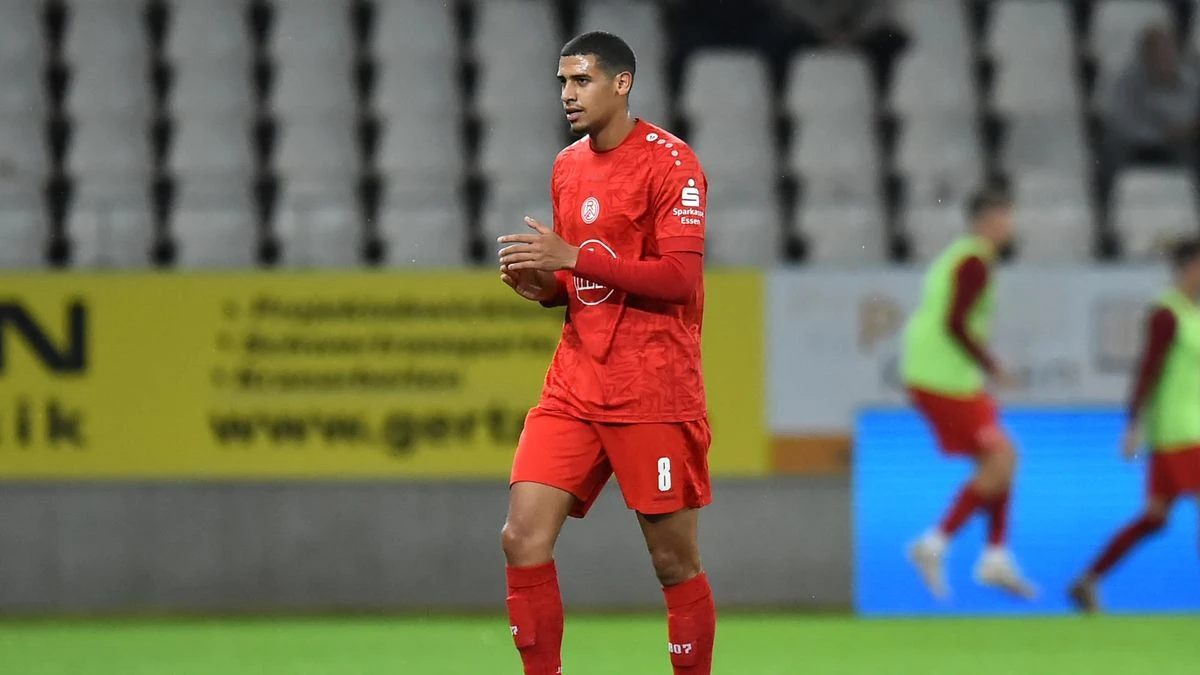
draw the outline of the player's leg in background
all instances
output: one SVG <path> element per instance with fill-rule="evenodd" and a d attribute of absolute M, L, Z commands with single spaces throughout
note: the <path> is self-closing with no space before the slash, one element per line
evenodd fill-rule
<path fill-rule="evenodd" d="M 511 485 L 508 515 L 500 536 L 507 564 L 507 605 L 512 635 L 523 662 L 525 675 L 555 675 L 561 672 L 561 645 L 563 632 L 564 612 L 553 555 L 555 542 L 576 500 L 572 494 L 551 486 L 532 482 L 519 482 Z"/>
<path fill-rule="evenodd" d="M 1070 588 L 1069 597 L 1079 610 L 1088 613 L 1095 613 L 1101 610 L 1098 589 L 1098 585 L 1104 577 L 1142 541 L 1165 528 L 1173 499 L 1162 495 L 1152 495 L 1148 498 L 1145 511 L 1113 536 L 1092 564 L 1085 572 Z"/>
<path fill-rule="evenodd" d="M 645 538 L 656 575 L 662 585 L 668 612 L 668 639 L 671 662 L 675 675 L 709 675 L 712 670 L 712 656 L 715 634 L 716 614 L 710 586 L 702 568 L 698 540 L 698 510 L 689 508 L 663 515 L 638 514 L 638 520 Z"/>
<path fill-rule="evenodd" d="M 976 473 L 972 482 L 979 499 L 980 507 L 988 517 L 987 545 L 976 567 L 975 575 L 977 582 L 1026 598 L 1034 598 L 1038 591 L 1023 577 L 1007 545 L 1010 504 L 1018 458 L 1015 445 L 999 424 L 990 424 L 977 431 L 978 460 Z"/>

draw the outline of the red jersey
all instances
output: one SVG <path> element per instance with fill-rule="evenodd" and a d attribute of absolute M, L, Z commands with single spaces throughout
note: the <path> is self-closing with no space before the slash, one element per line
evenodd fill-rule
<path fill-rule="evenodd" d="M 683 305 L 631 295 L 577 275 L 564 273 L 568 307 L 562 335 L 548 372 L 539 406 L 591 421 L 619 423 L 676 422 L 705 418 L 707 413 L 701 366 L 701 332 L 704 296 L 702 279 Z M 554 229 L 565 241 L 589 251 L 619 259 L 650 260 L 671 252 L 703 253 L 707 182 L 696 156 L 683 141 L 641 119 L 620 146 L 598 153 L 586 137 L 563 150 L 556 159 L 551 180 Z"/>

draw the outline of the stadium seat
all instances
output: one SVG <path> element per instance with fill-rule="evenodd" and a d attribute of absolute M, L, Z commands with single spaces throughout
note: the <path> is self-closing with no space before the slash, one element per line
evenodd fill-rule
<path fill-rule="evenodd" d="M 40 182 L 47 174 L 49 167 L 49 159 L 47 155 L 46 135 L 44 119 L 40 114 L 0 114 L 0 180 L 18 183 Z"/>
<path fill-rule="evenodd" d="M 1086 204 L 1068 202 L 1044 204 L 1018 202 L 1015 215 L 1018 225 L 1016 258 L 1025 263 L 1049 264 L 1068 263 L 1083 264 L 1093 260 L 1093 246 L 1094 236 L 1092 226 L 1095 216 Z"/>
<path fill-rule="evenodd" d="M 339 115 L 349 120 L 357 111 L 357 96 L 351 60 L 340 56 L 332 56 L 326 61 L 282 61 L 277 63 L 277 80 L 272 98 L 272 112 L 283 118 L 331 116 Z"/>
<path fill-rule="evenodd" d="M 885 246 L 883 207 L 873 176 L 860 176 L 856 178 L 809 178 L 805 180 L 797 230 L 807 237 L 809 245 L 809 260 L 818 264 L 832 264 L 853 265 L 878 264 L 884 260 Z"/>
<path fill-rule="evenodd" d="M 376 11 L 374 50 L 386 69 L 407 63 L 420 67 L 436 63 L 451 63 L 456 58 L 458 39 L 454 25 L 454 4 L 439 0 L 389 0 L 385 2 L 375 3 Z"/>
<path fill-rule="evenodd" d="M 418 116 L 446 119 L 456 117 L 463 104 L 457 84 L 454 60 L 419 65 L 402 59 L 395 64 L 385 64 L 377 73 L 378 78 L 373 101 L 377 111 L 387 119 L 399 115 L 411 117 Z M 553 101 L 549 107 L 554 108 Z"/>
<path fill-rule="evenodd" d="M 74 131 L 67 158 L 68 171 L 77 176 L 118 179 L 148 176 L 151 168 L 151 158 L 148 126 L 144 119 L 125 117 L 81 117 L 75 121 Z"/>
<path fill-rule="evenodd" d="M 914 114 L 904 120 L 898 147 L 898 167 L 906 174 L 916 177 L 945 177 L 980 174 L 983 165 L 975 119 L 973 115 L 961 112 L 940 114 L 933 112 Z"/>
<path fill-rule="evenodd" d="M 814 116 L 800 121 L 796 137 L 792 144 L 789 164 L 793 170 L 806 175 L 853 175 L 865 172 L 873 174 L 878 170 L 879 158 L 873 119 L 862 110 L 847 110 L 838 116 Z"/>
<path fill-rule="evenodd" d="M 890 91 L 890 108 L 904 114 L 927 110 L 974 110 L 976 105 L 972 74 L 969 68 L 971 54 L 963 3 L 934 0 L 910 0 L 899 4 L 900 18 L 912 37 L 911 44 L 899 61 L 895 82 Z"/>
<path fill-rule="evenodd" d="M 481 66 L 476 105 L 486 114 L 507 111 L 535 111 L 545 107 L 560 109 L 558 86 L 554 78 L 561 41 L 550 4 L 523 0 L 490 0 L 478 5 L 475 42 L 475 52 Z"/>
<path fill-rule="evenodd" d="M 424 267 L 457 266 L 467 263 L 468 246 L 465 216 L 459 203 L 429 204 L 418 192 L 390 196 L 384 203 L 378 224 L 379 232 L 386 244 L 385 264 L 390 267 Z M 498 248 L 489 244 L 487 264 L 495 261 L 494 253 Z"/>
<path fill-rule="evenodd" d="M 1000 63 L 1013 60 L 1066 62 L 1072 57 L 1074 42 L 1067 3 L 1055 2 L 1037 2 L 1009 1 L 993 3 L 994 13 L 986 39 L 986 48 L 989 54 Z"/>
<path fill-rule="evenodd" d="M 1123 240 L 1127 259 L 1137 260 L 1157 258 L 1165 245 L 1179 236 L 1197 236 L 1197 209 L 1194 184 L 1191 177 L 1183 171 L 1143 170 L 1124 170 L 1117 180 L 1112 208 L 1114 227 Z"/>
<path fill-rule="evenodd" d="M 172 173 L 188 178 L 204 178 L 237 177 L 248 180 L 254 175 L 255 161 L 252 144 L 253 125 L 244 118 L 232 117 L 218 118 L 181 117 L 177 122 L 175 136 L 168 158 L 168 165 Z"/>
<path fill-rule="evenodd" d="M 235 118 L 250 119 L 254 113 L 255 108 L 250 61 L 232 58 L 220 60 L 191 62 L 182 63 L 176 70 L 176 76 L 169 104 L 176 117 Z"/>
<path fill-rule="evenodd" d="M 486 174 L 497 176 L 510 173 L 520 175 L 531 173 L 544 177 L 547 186 L 555 157 L 566 145 L 562 132 L 566 127 L 566 122 L 556 110 L 551 108 L 521 116 L 494 116 L 485 127 L 480 154 L 480 166 Z"/>
<path fill-rule="evenodd" d="M 1113 72 L 1133 59 L 1140 34 L 1150 24 L 1174 25 L 1173 15 L 1166 3 L 1161 0 L 1096 0 L 1088 42 L 1089 50 L 1096 59 L 1101 73 Z"/>
<path fill-rule="evenodd" d="M 1094 217 L 1087 185 L 1082 174 L 1030 171 L 1016 175 L 1013 182 L 1016 199 L 1015 212 L 1018 234 L 1018 257 L 1021 261 L 1041 263 L 1070 262 L 1085 262 L 1091 259 L 1094 235 L 1093 228 Z"/>
<path fill-rule="evenodd" d="M 406 177 L 416 175 L 446 183 L 456 182 L 460 180 L 463 167 L 463 152 L 458 120 L 451 116 L 443 115 L 435 117 L 393 115 L 387 120 L 380 143 L 378 165 L 384 173 Z"/>
<path fill-rule="evenodd" d="M 109 61 L 98 59 L 82 61 L 75 65 L 66 96 L 65 106 L 67 110 L 82 116 L 131 116 L 146 120 L 151 116 L 152 105 L 147 63 L 141 62 Z"/>
<path fill-rule="evenodd" d="M 666 52 L 663 37 L 664 31 L 659 10 L 654 1 L 590 0 L 584 6 L 575 33 L 597 30 L 606 30 L 624 38 L 635 52 L 637 63 L 634 92 L 630 95 L 631 108 L 634 114 L 660 126 L 668 124 L 666 68 Z"/>
<path fill-rule="evenodd" d="M 46 51 L 43 36 L 40 3 L 19 0 L 15 1 L 10 0 L 5 2 L 0 2 L 0 64 L 24 64 L 28 68 L 29 63 L 40 64 L 44 61 Z"/>
<path fill-rule="evenodd" d="M 164 50 L 167 57 L 177 64 L 188 64 L 212 62 L 239 62 L 248 63 L 252 55 L 252 47 L 246 3 L 241 0 L 206 0 L 202 2 L 191 0 L 172 0 L 170 7 L 170 21 L 166 36 Z"/>
<path fill-rule="evenodd" d="M 787 94 L 787 108 L 790 113 L 804 119 L 813 115 L 834 116 L 850 111 L 864 111 L 873 112 L 875 108 L 874 91 L 868 66 L 864 58 L 854 53 L 828 52 L 817 52 L 796 57 L 791 63 Z"/>
<path fill-rule="evenodd" d="M 1002 151 L 1002 166 L 1009 170 L 1045 169 L 1082 173 L 1087 162 L 1087 154 L 1081 120 L 1077 115 L 1050 113 L 1046 114 L 1022 114 L 1010 118 L 1008 136 Z"/>
<path fill-rule="evenodd" d="M 490 183 L 484 203 L 482 218 L 483 238 L 488 251 L 484 261 L 494 260 L 494 253 L 499 250 L 495 243 L 496 237 L 507 234 L 522 233 L 528 229 L 523 221 L 523 217 L 530 216 L 545 224 L 553 223 L 551 198 L 549 192 L 549 172 L 544 175 L 505 175 Z"/>
<path fill-rule="evenodd" d="M 775 200 L 775 188 L 779 176 L 770 121 L 764 112 L 742 118 L 700 119 L 692 127 L 690 145 L 700 160 L 710 185 L 740 194 L 752 201 L 766 202 Z"/>
<path fill-rule="evenodd" d="M 967 226 L 962 199 L 946 199 L 939 201 L 925 199 L 913 205 L 905 211 L 903 218 L 903 228 L 908 237 L 910 248 L 911 260 L 920 263 L 928 263 L 934 259 L 951 243 L 967 231 Z"/>
<path fill-rule="evenodd" d="M 149 266 L 153 241 L 153 231 L 150 206 L 146 189 L 140 189 L 118 194 L 82 194 L 72 207 L 66 225 L 66 232 L 70 243 L 72 265 L 78 268 L 135 268 Z"/>
<path fill-rule="evenodd" d="M 363 228 L 357 198 L 348 184 L 342 187 L 308 191 L 285 186 L 282 192 L 280 207 L 274 229 L 282 245 L 282 263 L 289 267 L 355 267 L 361 262 Z"/>
<path fill-rule="evenodd" d="M 173 219 L 171 234 L 177 248 L 177 266 L 185 268 L 230 268 L 254 266 L 257 258 L 258 233 L 251 194 L 244 184 L 226 181 L 203 182 L 194 181 L 182 184 Z"/>
<path fill-rule="evenodd" d="M 0 206 L 0 269 L 7 270 L 37 268 L 44 265 L 48 240 L 48 230 L 39 206 L 27 200 L 16 202 L 5 200 Z"/>
<path fill-rule="evenodd" d="M 144 3 L 133 0 L 75 0 L 69 4 L 69 11 L 64 39 L 64 56 L 69 63 L 76 66 L 86 63 L 123 63 L 138 67 L 147 63 L 149 51 L 149 41 L 145 30 Z"/>
<path fill-rule="evenodd" d="M 355 48 L 351 20 L 351 3 L 347 0 L 274 0 L 275 18 L 270 41 L 272 54 L 278 59 L 285 62 L 310 62 L 324 59 L 347 60 L 352 58 Z"/>
<path fill-rule="evenodd" d="M 966 62 L 945 60 L 928 52 L 918 52 L 899 61 L 895 84 L 891 90 L 890 108 L 904 115 L 918 115 L 928 111 L 951 111 L 973 114 L 977 106 L 973 82 Z"/>
<path fill-rule="evenodd" d="M 344 178 L 348 180 L 359 173 L 360 157 L 355 123 L 338 116 L 327 118 L 309 118 L 286 121 L 280 125 L 279 150 L 276 159 L 276 168 L 288 178 L 318 181 L 331 178 Z"/>
<path fill-rule="evenodd" d="M 0 115 L 23 114 L 35 115 L 43 113 L 47 107 L 41 62 L 39 60 L 25 61 L 16 60 L 10 61 L 0 60 Z"/>
<path fill-rule="evenodd" d="M 964 3 L 939 0 L 907 0 L 899 4 L 901 22 L 908 28 L 913 38 L 910 50 L 914 56 L 955 63 L 966 63 L 970 57 L 970 41 Z"/>
<path fill-rule="evenodd" d="M 705 264 L 711 266 L 770 266 L 781 260 L 782 244 L 781 214 L 773 201 L 766 201 L 750 195 L 739 198 L 733 195 L 728 195 L 718 198 L 710 198 L 706 212 L 705 249 Z"/>
<path fill-rule="evenodd" d="M 758 114 L 770 109 L 771 97 L 766 63 L 756 52 L 737 50 L 712 49 L 696 52 L 689 60 L 683 77 L 682 106 L 685 113 L 691 117 L 706 116 L 737 116 L 745 114 Z"/>
<path fill-rule="evenodd" d="M 1020 112 L 1060 112 L 1064 115 L 1077 115 L 1080 108 L 1080 84 L 1073 71 L 1073 66 L 1070 61 L 1037 61 L 1018 59 L 998 64 L 993 98 L 994 106 L 999 110 L 1007 113 Z"/>

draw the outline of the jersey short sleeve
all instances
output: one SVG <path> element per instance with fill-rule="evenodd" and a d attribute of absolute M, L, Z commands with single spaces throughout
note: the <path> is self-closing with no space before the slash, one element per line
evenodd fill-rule
<path fill-rule="evenodd" d="M 676 143 L 674 148 L 666 147 L 655 148 L 655 152 L 662 152 L 664 157 L 656 157 L 657 189 L 651 205 L 654 222 L 654 233 L 662 253 L 679 251 L 703 253 L 706 222 L 707 194 L 707 181 L 698 160 L 690 148 Z"/>

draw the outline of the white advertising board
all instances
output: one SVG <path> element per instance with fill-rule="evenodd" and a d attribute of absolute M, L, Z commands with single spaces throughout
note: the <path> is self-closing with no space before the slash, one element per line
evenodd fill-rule
<path fill-rule="evenodd" d="M 769 275 L 767 307 L 769 429 L 778 436 L 849 432 L 855 410 L 866 404 L 902 404 L 905 398 L 896 374 L 899 340 L 905 321 L 918 300 L 923 271 L 915 269 L 897 268 L 866 270 L 776 270 Z M 999 395 L 1000 401 L 1033 404 L 1110 404 L 1124 400 L 1141 343 L 1145 310 L 1168 280 L 1164 268 L 1026 268 L 1012 266 L 998 268 L 996 314 L 990 349 L 999 361 L 1021 378 L 1021 388 Z"/>

